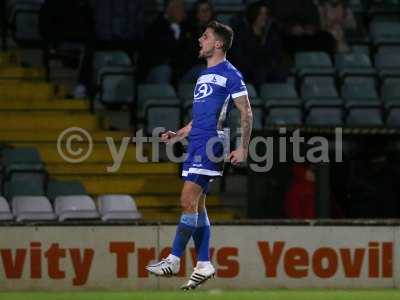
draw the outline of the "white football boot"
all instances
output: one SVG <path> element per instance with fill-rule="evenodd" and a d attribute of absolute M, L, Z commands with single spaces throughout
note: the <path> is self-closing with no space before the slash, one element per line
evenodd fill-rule
<path fill-rule="evenodd" d="M 146 266 L 146 270 L 147 270 L 152 274 L 157 276 L 170 277 L 174 276 L 175 275 L 179 272 L 180 267 L 180 263 L 179 259 L 174 259 L 170 256 L 166 257 L 168 258 L 163 259 L 159 262 L 158 263 Z"/>
<path fill-rule="evenodd" d="M 198 263 L 190 277 L 187 283 L 182 286 L 181 287 L 182 290 L 191 290 L 195 289 L 202 284 L 211 278 L 215 276 L 215 270 L 211 263 L 207 262 L 209 263 L 204 263 L 200 265 Z"/>

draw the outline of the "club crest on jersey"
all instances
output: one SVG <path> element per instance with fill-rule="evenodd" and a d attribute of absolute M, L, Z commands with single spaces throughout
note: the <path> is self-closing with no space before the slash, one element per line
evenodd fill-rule
<path fill-rule="evenodd" d="M 212 94 L 213 93 L 213 89 L 212 86 L 206 83 L 202 83 L 204 84 L 196 85 L 196 87 L 194 93 L 194 100 L 198 100 L 206 97 Z"/>

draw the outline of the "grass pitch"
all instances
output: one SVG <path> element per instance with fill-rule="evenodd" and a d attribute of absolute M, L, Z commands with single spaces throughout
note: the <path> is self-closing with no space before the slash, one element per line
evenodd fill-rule
<path fill-rule="evenodd" d="M 107 292 L 88 292 L 66 293 L 42 293 L 38 292 L 28 293 L 0 293 L 0 300 L 197 300 L 217 300 L 275 300 L 400 300 L 400 290 L 390 289 L 383 289 L 381 290 L 277 290 L 255 291 L 226 291 L 222 290 L 194 291 L 183 292 L 179 291 L 145 291 L 117 293 Z"/>

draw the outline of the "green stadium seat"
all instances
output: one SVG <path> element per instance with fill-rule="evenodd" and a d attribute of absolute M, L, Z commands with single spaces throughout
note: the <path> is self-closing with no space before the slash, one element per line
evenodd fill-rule
<path fill-rule="evenodd" d="M 375 57 L 375 65 L 376 67 L 379 71 L 379 75 L 382 80 L 385 80 L 386 78 L 395 77 L 400 77 L 400 53 L 378 53 Z"/>
<path fill-rule="evenodd" d="M 133 103 L 134 99 L 134 88 L 135 82 L 132 67 L 119 67 L 113 66 L 115 67 L 102 67 L 98 73 L 98 81 L 100 86 L 100 90 L 97 97 L 100 102 L 106 105 L 109 104 L 124 104 Z"/>
<path fill-rule="evenodd" d="M 353 45 L 351 48 L 353 53 L 357 53 L 364 54 L 369 56 L 370 54 L 370 50 L 368 46 L 364 45 Z"/>
<path fill-rule="evenodd" d="M 31 163 L 32 162 L 36 163 L 42 161 L 40 155 L 39 151 L 35 148 L 26 147 L 22 148 L 7 148 L 3 149 L 1 154 L 2 156 L 2 163 L 6 165 L 8 164 L 17 163 L 23 163 L 27 162 Z"/>
<path fill-rule="evenodd" d="M 7 148 L 3 149 L 2 154 L 2 164 L 4 167 L 3 173 L 6 178 L 10 179 L 14 176 L 19 173 L 44 173 L 45 169 L 39 153 L 37 149 L 33 148 L 25 147 L 27 148 L 17 148 L 13 149 Z"/>
<path fill-rule="evenodd" d="M 266 102 L 268 102 L 282 99 L 291 100 L 295 100 L 299 98 L 294 86 L 294 85 L 287 83 L 277 83 L 273 84 L 263 84 L 260 89 L 260 95 L 262 99 Z"/>
<path fill-rule="evenodd" d="M 382 98 L 384 102 L 387 115 L 386 124 L 388 127 L 395 128 L 400 128 L 400 78 L 388 78 L 384 83 L 382 90 Z"/>
<path fill-rule="evenodd" d="M 145 102 L 150 100 L 163 99 L 171 99 L 176 100 L 177 96 L 175 90 L 173 86 L 169 84 L 142 84 L 138 86 L 138 94 L 137 101 L 139 110 L 142 115 L 144 112 L 145 106 Z"/>
<path fill-rule="evenodd" d="M 372 78 L 350 77 L 346 79 L 345 83 L 342 87 L 342 95 L 346 102 L 347 115 L 346 120 L 346 125 L 353 127 L 378 127 L 383 125 L 382 112 L 382 105 L 377 93 L 375 86 L 375 80 Z"/>
<path fill-rule="evenodd" d="M 306 124 L 312 126 L 320 126 L 327 127 L 338 126 L 342 124 L 342 113 L 343 101 L 340 99 L 335 86 L 335 82 L 334 78 L 328 77 L 308 77 L 303 81 L 302 92 L 302 98 L 305 100 L 304 105 L 306 112 Z"/>
<path fill-rule="evenodd" d="M 375 76 L 376 72 L 374 68 L 372 68 L 372 63 L 369 57 L 369 55 L 360 53 L 351 53 L 349 54 L 337 54 L 335 57 L 335 65 L 337 69 L 339 77 L 343 80 L 345 78 L 349 76 Z"/>
<path fill-rule="evenodd" d="M 381 54 L 393 54 L 400 53 L 400 46 L 381 46 L 380 48 L 379 46 L 378 53 Z"/>
<path fill-rule="evenodd" d="M 400 5 L 398 0 L 381 0 L 377 1 L 372 1 L 371 6 L 368 12 L 368 17 L 374 21 L 383 21 L 396 20 L 396 17 L 399 16 L 400 12 Z"/>
<path fill-rule="evenodd" d="M 312 84 L 329 85 L 335 85 L 335 78 L 331 77 L 321 76 L 310 76 L 304 79 L 303 84 Z"/>
<path fill-rule="evenodd" d="M 268 114 L 266 117 L 266 125 L 284 126 L 289 125 L 302 125 L 302 114 L 301 109 L 297 108 L 285 108 L 279 107 L 281 108 L 276 108 L 270 109 Z"/>
<path fill-rule="evenodd" d="M 39 31 L 39 17 L 41 4 L 40 1 L 17 1 L 9 3 L 10 24 L 13 32 L 14 39 L 18 42 L 27 44 L 32 43 L 36 44 L 42 40 L 41 35 Z"/>
<path fill-rule="evenodd" d="M 334 105 L 330 106 L 326 103 L 322 106 L 309 106 L 308 111 L 306 118 L 306 124 L 310 126 L 325 127 L 334 127 L 343 125 L 343 113 L 342 108 Z"/>
<path fill-rule="evenodd" d="M 96 71 L 99 71 L 102 67 L 109 66 L 132 66 L 131 60 L 126 52 L 120 51 L 100 51 L 95 53 L 94 58 L 94 67 Z"/>
<path fill-rule="evenodd" d="M 382 97 L 385 103 L 394 102 L 400 103 L 400 78 L 398 79 L 392 79 L 391 81 L 387 80 L 384 84 L 382 90 Z"/>
<path fill-rule="evenodd" d="M 157 103 L 156 101 L 148 102 L 146 108 L 145 114 L 146 124 L 146 133 L 151 134 L 154 129 L 158 127 L 162 127 L 168 130 L 176 131 L 180 128 L 182 124 L 181 117 L 181 107 L 180 102 L 177 98 L 176 100 L 167 100 Z"/>
<path fill-rule="evenodd" d="M 60 196 L 77 195 L 87 195 L 87 192 L 85 188 L 79 181 L 75 180 L 62 181 L 54 180 L 50 180 L 47 185 L 47 196 L 52 202 L 54 201 L 56 197 Z"/>
<path fill-rule="evenodd" d="M 349 127 L 381 127 L 385 124 L 383 124 L 382 112 L 380 107 L 358 107 L 350 110 L 347 115 L 346 120 L 346 125 Z"/>
<path fill-rule="evenodd" d="M 370 22 L 370 29 L 371 37 L 375 47 L 379 47 L 383 45 L 400 45 L 400 22 L 389 22 L 391 21 L 383 22 Z"/>
<path fill-rule="evenodd" d="M 308 76 L 335 76 L 335 71 L 333 67 L 332 62 L 328 54 L 323 52 L 300 52 L 295 54 L 295 67 L 297 74 L 297 78 L 303 79 Z"/>
<path fill-rule="evenodd" d="M 375 79 L 368 77 L 351 77 L 346 79 L 341 90 L 342 97 L 349 103 L 351 101 L 357 102 L 358 105 L 360 101 L 361 102 L 379 102 L 379 99 L 377 91 L 375 87 Z"/>
<path fill-rule="evenodd" d="M 15 196 L 41 196 L 45 195 L 45 191 L 43 181 L 36 177 L 26 177 L 25 179 L 21 178 L 16 180 L 6 181 L 3 186 L 4 195 L 9 201 Z"/>
<path fill-rule="evenodd" d="M 301 92 L 303 100 L 318 99 L 336 99 L 339 97 L 333 80 L 332 78 L 316 78 L 314 81 L 308 80 L 305 81 L 302 86 L 302 92 Z"/>
<path fill-rule="evenodd" d="M 120 51 L 101 51 L 94 54 L 94 67 L 96 72 L 97 82 L 99 86 L 99 92 L 95 98 L 105 105 L 110 104 L 123 104 L 132 103 L 134 100 L 134 75 L 131 61 L 127 53 Z"/>
<path fill-rule="evenodd" d="M 298 100 L 287 100 L 281 99 L 279 102 L 278 100 L 265 103 L 265 109 L 266 113 L 265 118 L 265 122 L 266 126 L 273 125 L 302 125 L 303 121 L 301 102 Z"/>

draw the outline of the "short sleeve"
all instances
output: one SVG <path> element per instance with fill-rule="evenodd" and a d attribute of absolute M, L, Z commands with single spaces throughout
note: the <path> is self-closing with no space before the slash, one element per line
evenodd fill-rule
<path fill-rule="evenodd" d="M 232 98 L 233 99 L 243 96 L 248 94 L 246 86 L 240 73 L 236 72 L 232 72 L 230 76 L 228 77 L 227 86 L 228 91 Z"/>

